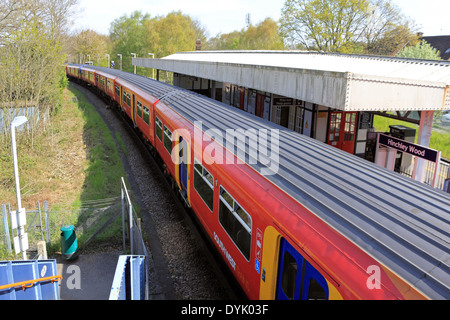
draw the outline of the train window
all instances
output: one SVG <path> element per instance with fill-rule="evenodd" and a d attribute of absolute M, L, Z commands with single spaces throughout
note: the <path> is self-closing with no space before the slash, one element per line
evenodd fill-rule
<path fill-rule="evenodd" d="M 142 104 L 138 101 L 137 102 L 137 115 L 141 118 L 142 118 L 143 108 Z"/>
<path fill-rule="evenodd" d="M 328 287 L 327 282 L 321 273 L 307 261 L 305 264 L 305 269 L 304 280 L 302 298 L 304 300 L 328 300 Z"/>
<path fill-rule="evenodd" d="M 120 88 L 118 84 L 115 84 L 115 94 L 120 97 Z"/>
<path fill-rule="evenodd" d="M 298 265 L 294 257 L 286 250 L 284 257 L 282 272 L 283 272 L 281 285 L 284 293 L 289 300 L 293 300 L 295 295 L 295 289 Z"/>
<path fill-rule="evenodd" d="M 214 178 L 198 161 L 194 159 L 194 187 L 197 192 L 212 212 L 213 210 L 214 188 Z"/>
<path fill-rule="evenodd" d="M 162 123 L 158 117 L 157 116 L 155 121 L 156 123 L 155 129 L 156 127 L 155 131 L 156 129 L 156 135 L 161 142 L 162 140 Z"/>
<path fill-rule="evenodd" d="M 123 93 L 123 102 L 127 104 L 129 106 L 131 106 L 131 98 L 130 94 L 125 91 Z"/>
<path fill-rule="evenodd" d="M 312 278 L 310 281 L 309 285 L 308 296 L 308 300 L 325 300 L 327 299 L 327 295 L 325 289 L 320 285 L 316 279 Z"/>
<path fill-rule="evenodd" d="M 279 271 L 277 281 L 278 281 L 276 298 L 283 300 L 328 300 L 328 287 L 327 282 L 321 273 L 296 250 L 289 242 L 282 237 L 280 249 Z"/>
<path fill-rule="evenodd" d="M 250 216 L 231 196 L 223 187 L 220 187 L 219 216 L 219 220 L 222 226 L 247 260 L 250 259 L 251 235 L 252 221 Z"/>
<path fill-rule="evenodd" d="M 164 145 L 166 149 L 169 153 L 171 156 L 172 150 L 172 133 L 165 125 L 164 127 Z"/>
<path fill-rule="evenodd" d="M 144 123 L 145 121 L 148 125 L 149 124 L 149 120 L 150 116 L 149 113 L 149 109 L 145 106 L 143 106 L 143 117 Z"/>

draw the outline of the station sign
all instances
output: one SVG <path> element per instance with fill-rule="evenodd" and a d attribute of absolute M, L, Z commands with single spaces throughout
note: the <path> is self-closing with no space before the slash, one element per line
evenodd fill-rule
<path fill-rule="evenodd" d="M 378 134 L 378 143 L 381 145 L 398 150 L 399 151 L 427 160 L 433 162 L 439 161 L 439 151 L 434 150 L 420 145 L 414 144 L 388 135 L 382 134 Z"/>

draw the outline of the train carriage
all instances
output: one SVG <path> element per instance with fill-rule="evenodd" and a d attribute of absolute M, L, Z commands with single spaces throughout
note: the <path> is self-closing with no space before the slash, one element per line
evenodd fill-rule
<path fill-rule="evenodd" d="M 186 202 L 195 212 L 209 236 L 249 298 L 260 299 L 450 299 L 449 269 L 450 198 L 447 194 L 406 178 L 322 143 L 208 98 L 142 77 L 120 71 L 89 66 L 93 69 L 115 76 L 115 98 L 120 103 L 126 100 L 125 111 L 130 119 L 139 129 L 151 131 L 155 139 L 148 139 L 160 156 Z M 144 118 L 144 103 L 148 103 L 149 116 L 148 127 Z M 274 144 L 257 139 L 262 136 L 274 140 Z M 243 142 L 239 144 L 239 134 L 244 134 Z M 121 91 L 118 100 L 117 85 Z M 277 163 L 271 156 L 277 154 Z M 256 132 L 257 140 L 252 140 Z"/>
<path fill-rule="evenodd" d="M 132 102 L 132 118 L 133 123 L 138 129 L 141 133 L 144 139 L 153 145 L 154 141 L 154 129 L 152 123 L 154 120 L 154 111 L 153 106 L 156 101 L 156 98 L 149 95 L 144 91 L 136 87 L 133 87 Z"/>

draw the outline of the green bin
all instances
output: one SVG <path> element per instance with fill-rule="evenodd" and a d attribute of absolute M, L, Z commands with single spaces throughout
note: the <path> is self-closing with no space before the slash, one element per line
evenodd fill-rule
<path fill-rule="evenodd" d="M 66 225 L 61 228 L 61 243 L 62 255 L 64 259 L 69 260 L 75 259 L 78 255 L 79 251 L 78 249 L 78 245 L 75 231 L 75 227 L 72 225 Z"/>

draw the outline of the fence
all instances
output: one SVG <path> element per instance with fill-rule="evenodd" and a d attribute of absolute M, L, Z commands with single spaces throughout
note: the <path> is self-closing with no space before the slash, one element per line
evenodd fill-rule
<path fill-rule="evenodd" d="M 435 188 L 442 190 L 444 190 L 445 181 L 450 178 L 450 161 L 441 158 L 436 177 Z M 424 183 L 428 185 L 432 186 L 435 175 L 435 167 L 436 169 L 435 163 L 426 160 L 426 166 Z M 413 164 L 407 168 L 401 168 L 400 171 L 401 174 L 406 176 L 412 178 L 413 172 Z"/>
<path fill-rule="evenodd" d="M 148 300 L 148 291 L 147 262 L 146 264 L 147 257 L 143 256 L 123 255 L 119 257 L 110 294 L 109 300 Z"/>
<path fill-rule="evenodd" d="M 56 260 L 46 260 L 6 261 L 0 261 L 0 277 L 3 280 L 0 286 L 0 300 L 59 300 L 59 291 L 58 282 L 62 277 L 58 274 Z"/>
<path fill-rule="evenodd" d="M 137 216 L 128 192 L 124 179 L 122 177 L 121 182 L 122 223 L 123 229 L 123 246 L 124 252 L 127 251 L 127 242 L 129 243 L 130 249 L 130 255 L 120 256 L 117 266 L 109 300 L 148 300 L 149 295 L 148 270 L 148 261 L 149 257 L 143 237 L 140 224 L 140 220 Z"/>
<path fill-rule="evenodd" d="M 4 134 L 8 135 L 10 131 L 10 122 L 17 116 L 27 116 L 28 122 L 24 126 L 18 129 L 20 131 L 28 130 L 32 130 L 37 127 L 41 123 L 46 124 L 50 117 L 48 109 L 43 112 L 38 109 L 40 108 L 35 108 L 35 105 L 30 107 L 4 108 L 0 108 L 0 134 Z"/>
<path fill-rule="evenodd" d="M 436 180 L 435 187 L 441 190 L 444 190 L 444 184 L 446 179 L 450 179 L 450 162 L 446 160 L 442 159 L 441 159 L 440 163 L 436 177 Z M 434 163 L 428 161 L 426 169 L 425 183 L 429 185 L 432 185 L 434 177 L 435 165 Z"/>
<path fill-rule="evenodd" d="M 43 206 L 38 202 L 36 210 L 26 210 L 26 220 L 25 231 L 28 235 L 29 249 L 27 253 L 29 259 L 34 259 L 39 256 L 38 247 L 38 242 L 43 241 L 47 248 L 58 248 L 60 244 L 60 228 L 65 225 L 77 223 L 77 236 L 84 235 L 83 246 L 86 246 L 98 237 L 121 213 L 121 203 L 120 196 L 111 198 L 98 200 L 85 200 L 80 203 L 65 205 L 59 205 L 50 207 L 46 200 Z M 11 213 L 13 210 L 10 205 L 0 205 L 0 252 L 9 258 L 13 258 L 14 251 L 13 244 L 14 235 L 11 226 Z"/>
<path fill-rule="evenodd" d="M 138 218 L 128 192 L 124 179 L 122 177 L 121 184 L 122 214 L 123 236 L 123 247 L 124 251 L 127 251 L 126 244 L 128 242 L 130 246 L 130 255 L 143 255 L 148 257 L 148 253 L 142 234 L 140 223 L 141 220 Z"/>
<path fill-rule="evenodd" d="M 49 239 L 50 230 L 49 227 L 48 219 L 49 214 L 47 201 L 44 202 L 44 209 L 38 201 L 36 210 L 26 210 L 26 220 L 27 222 L 25 230 L 28 236 L 29 250 L 27 250 L 28 258 L 31 259 L 46 258 L 44 253 L 39 250 L 38 245 L 39 241 L 45 241 L 45 238 Z M 0 214 L 1 214 L 0 225 L 0 248 L 3 248 L 7 254 L 11 255 L 13 251 L 13 246 L 14 230 L 11 230 L 11 214 L 12 210 L 10 205 L 2 204 Z M 43 213 L 44 215 L 44 219 L 47 223 L 43 224 Z"/>

